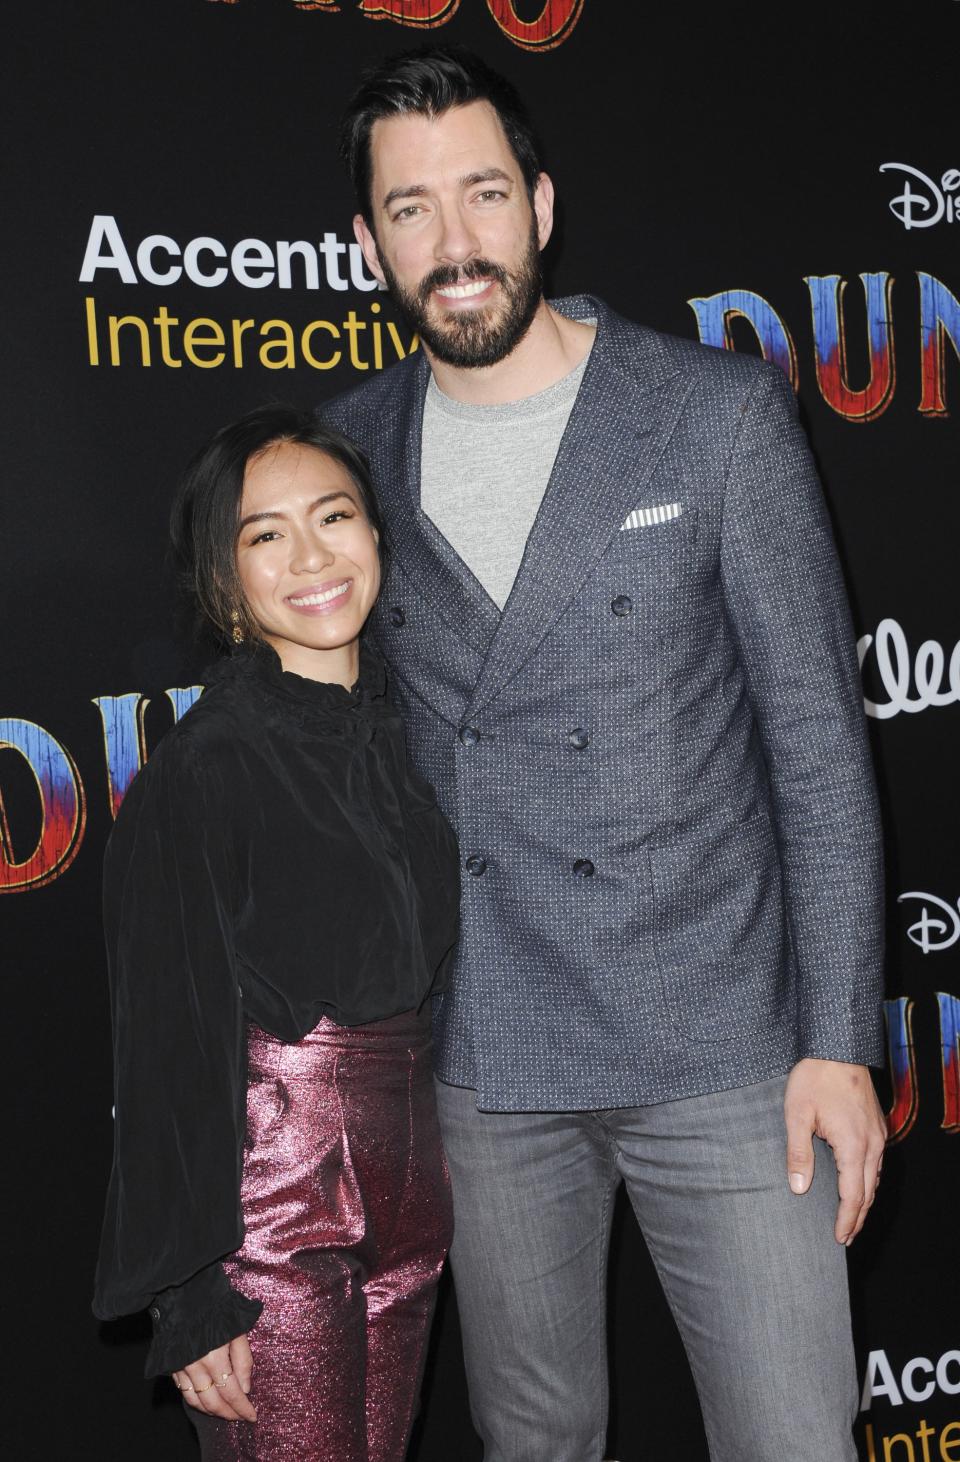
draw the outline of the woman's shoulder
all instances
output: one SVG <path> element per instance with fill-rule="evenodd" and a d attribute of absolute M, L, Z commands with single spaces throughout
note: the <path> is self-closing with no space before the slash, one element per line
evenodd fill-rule
<path fill-rule="evenodd" d="M 227 684 L 215 684 L 204 690 L 194 703 L 158 741 L 131 784 L 120 810 L 127 818 L 148 803 L 188 797 L 192 800 L 212 795 L 219 800 L 229 797 L 234 778 L 241 779 L 243 774 L 243 746 L 255 743 L 257 731 L 242 698 L 234 695 Z"/>

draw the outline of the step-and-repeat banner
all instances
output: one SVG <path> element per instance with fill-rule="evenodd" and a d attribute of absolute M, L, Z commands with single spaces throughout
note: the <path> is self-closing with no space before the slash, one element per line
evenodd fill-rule
<path fill-rule="evenodd" d="M 864 1462 L 938 1462 L 960 1457 L 960 1338 L 957 1249 L 960 1137 L 960 867 L 956 770 L 960 707 L 958 420 L 960 416 L 960 136 L 954 122 L 960 4 L 925 0 L 885 13 L 859 6 L 697 8 L 578 0 L 97 0 L 79 7 L 18 6 L 6 30 L 4 236 L 3 669 L 0 691 L 0 879 L 7 1052 L 7 1209 L 15 1221 L 6 1280 L 4 1440 L 10 1457 L 174 1462 L 194 1449 L 170 1386 L 143 1382 L 144 1320 L 98 1327 L 88 1305 L 111 1137 L 110 1039 L 99 915 L 100 858 L 113 816 L 141 762 L 197 695 L 203 669 L 177 635 L 165 559 L 165 521 L 179 469 L 212 429 L 269 398 L 311 405 L 400 361 L 419 345 L 366 268 L 351 235 L 352 200 L 336 156 L 336 120 L 362 65 L 425 38 L 470 44 L 517 83 L 538 120 L 562 208 L 547 263 L 553 292 L 595 291 L 624 314 L 720 348 L 764 353 L 791 377 L 817 454 L 850 586 L 888 840 L 887 1072 L 880 1080 L 891 1136 L 880 1196 L 850 1259 L 862 1401 L 857 1439 Z M 697 1462 L 707 1454 L 683 1354 L 631 1215 L 619 1209 L 611 1273 L 612 1457 Z M 480 1456 L 467 1413 L 454 1298 L 444 1289 L 415 1446 L 418 1462 L 459 1462 Z"/>

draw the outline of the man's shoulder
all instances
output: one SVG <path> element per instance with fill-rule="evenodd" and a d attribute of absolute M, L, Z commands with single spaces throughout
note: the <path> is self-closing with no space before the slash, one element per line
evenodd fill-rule
<path fill-rule="evenodd" d="M 408 357 L 334 397 L 320 406 L 317 413 L 320 418 L 350 435 L 356 434 L 362 446 L 366 426 L 375 423 L 383 425 L 390 416 L 404 411 L 415 393 L 421 365 L 421 356 L 418 350 L 414 355 Z"/>
<path fill-rule="evenodd" d="M 614 368 L 644 386 L 682 374 L 692 376 L 707 389 L 741 398 L 752 391 L 760 381 L 783 379 L 779 369 L 754 356 L 714 347 L 696 340 L 660 331 L 622 315 L 595 296 L 575 296 L 552 302 L 555 308 L 573 318 L 596 317 L 599 325 L 598 344 L 607 362 Z"/>

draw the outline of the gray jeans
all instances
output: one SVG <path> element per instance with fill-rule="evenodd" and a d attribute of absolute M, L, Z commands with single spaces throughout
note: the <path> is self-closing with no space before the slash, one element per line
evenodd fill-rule
<path fill-rule="evenodd" d="M 700 1399 L 712 1462 L 857 1462 L 851 1431 L 857 1400 L 844 1249 L 833 1238 L 838 1185 L 832 1153 L 817 1139 L 815 1183 L 805 1197 L 791 1195 L 786 1182 L 783 1078 L 740 1089 L 646 1107 L 577 1113 L 478 1113 L 474 1092 L 437 1082 L 442 1135 L 453 1182 L 455 1236 L 451 1254 L 474 1422 L 483 1441 L 485 1462 L 601 1462 L 606 1432 L 608 1387 L 605 1347 L 605 1286 L 610 1224 L 615 1191 L 622 1178 L 684 1342 Z"/>

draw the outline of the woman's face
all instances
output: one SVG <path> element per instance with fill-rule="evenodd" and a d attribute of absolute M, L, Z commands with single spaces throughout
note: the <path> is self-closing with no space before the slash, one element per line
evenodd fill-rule
<path fill-rule="evenodd" d="M 237 567 L 248 609 L 265 639 L 277 652 L 284 669 L 317 680 L 351 686 L 357 678 L 359 634 L 376 599 L 381 579 L 376 535 L 365 514 L 359 491 L 344 466 L 317 448 L 289 442 L 274 443 L 248 462 L 244 479 L 237 546 Z"/>

